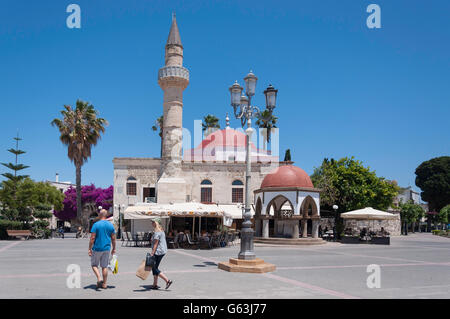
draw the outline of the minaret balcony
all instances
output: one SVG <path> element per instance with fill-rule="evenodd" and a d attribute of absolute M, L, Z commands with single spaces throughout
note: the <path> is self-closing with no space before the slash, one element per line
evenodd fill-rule
<path fill-rule="evenodd" d="M 159 68 L 158 77 L 158 81 L 163 79 L 166 78 L 175 77 L 184 79 L 188 81 L 189 81 L 189 70 L 181 66 L 166 66 L 160 69 Z"/>

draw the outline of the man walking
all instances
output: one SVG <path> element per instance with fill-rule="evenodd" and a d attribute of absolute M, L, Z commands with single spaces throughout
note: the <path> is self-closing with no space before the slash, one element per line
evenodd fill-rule
<path fill-rule="evenodd" d="M 91 235 L 88 254 L 91 256 L 91 266 L 97 278 L 97 288 L 101 288 L 106 289 L 107 287 L 108 265 L 110 256 L 111 244 L 112 242 L 112 249 L 111 254 L 115 254 L 116 244 L 115 229 L 111 222 L 107 221 L 107 211 L 103 208 L 99 214 L 100 220 L 95 223 L 94 224 L 91 230 Z M 101 279 L 99 269 L 99 263 L 102 270 L 103 281 Z"/>

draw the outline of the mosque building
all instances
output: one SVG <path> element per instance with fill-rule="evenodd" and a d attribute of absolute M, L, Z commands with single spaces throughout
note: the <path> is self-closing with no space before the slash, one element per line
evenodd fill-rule
<path fill-rule="evenodd" d="M 191 207 L 210 203 L 230 213 L 235 221 L 242 218 L 242 205 L 244 199 L 246 136 L 243 132 L 229 127 L 228 116 L 226 128 L 210 134 L 196 147 L 182 151 L 183 109 L 183 93 L 189 83 L 189 70 L 183 66 L 183 48 L 176 19 L 174 16 L 165 48 L 165 66 L 158 71 L 158 83 L 163 91 L 163 101 L 162 150 L 161 158 L 114 158 L 114 219 L 119 220 L 118 207 L 125 208 L 125 219 L 131 219 L 131 232 L 148 231 L 152 212 L 166 210 L 166 215 L 170 216 L 170 229 L 184 228 L 187 224 L 188 217 L 214 217 L 214 211 L 202 212 Z M 251 168 L 250 203 L 254 203 L 255 191 L 260 189 L 264 178 L 275 169 L 286 164 L 266 150 L 259 149 L 251 142 Z M 203 227 L 205 222 L 214 225 L 213 219 L 198 218 L 196 222 Z M 267 225 L 263 222 L 258 224 L 267 226 L 256 234 L 268 234 Z M 267 206 L 257 192 L 259 206 Z M 176 207 L 189 207 L 175 215 Z M 317 192 L 312 189 L 318 207 Z M 294 204 L 299 207 L 298 198 Z M 294 230 L 298 236 L 298 226 Z M 318 216 L 317 207 L 314 216 Z M 262 187 L 266 192 L 268 187 Z M 194 226 L 189 222 L 189 227 Z"/>

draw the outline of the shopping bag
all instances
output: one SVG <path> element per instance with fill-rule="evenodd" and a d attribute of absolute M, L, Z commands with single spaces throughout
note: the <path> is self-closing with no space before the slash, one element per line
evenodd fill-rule
<path fill-rule="evenodd" d="M 156 262 L 155 257 L 156 256 L 149 254 L 151 253 L 147 253 L 146 258 L 146 266 L 149 267 L 153 267 Z"/>
<path fill-rule="evenodd" d="M 112 272 L 113 274 L 117 274 L 118 272 L 118 258 L 115 254 L 111 256 L 110 261 L 108 267 Z"/>
<path fill-rule="evenodd" d="M 146 280 L 148 277 L 150 273 L 151 269 L 151 267 L 149 267 L 145 266 L 145 260 L 142 260 L 142 261 L 136 273 L 136 276 L 143 280 Z"/>

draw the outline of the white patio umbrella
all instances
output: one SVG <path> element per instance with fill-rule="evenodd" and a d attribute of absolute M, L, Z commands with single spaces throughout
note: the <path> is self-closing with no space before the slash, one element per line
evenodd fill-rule
<path fill-rule="evenodd" d="M 359 219 L 378 220 L 391 219 L 395 219 L 396 217 L 394 214 L 374 209 L 371 207 L 367 207 L 362 209 L 351 211 L 344 213 L 341 214 L 341 217 L 345 219 Z"/>
<path fill-rule="evenodd" d="M 395 219 L 396 217 L 395 215 L 390 213 L 379 210 L 374 209 L 371 207 L 367 207 L 362 209 L 346 212 L 347 213 L 342 213 L 341 216 L 344 219 L 348 219 L 367 220 L 368 222 L 368 228 L 369 226 L 369 220 L 380 220 Z"/>

